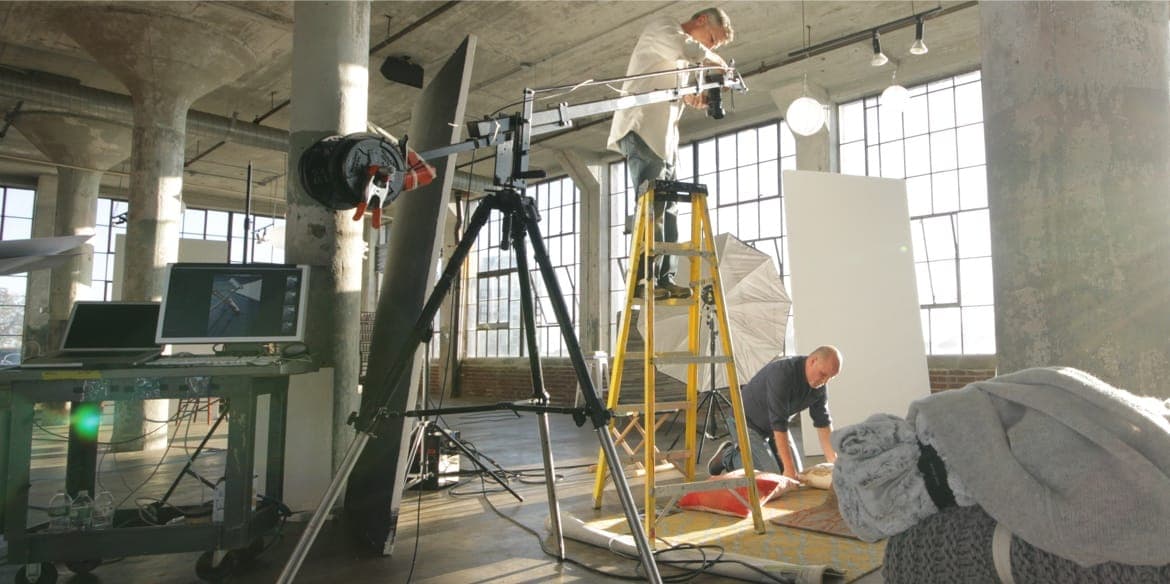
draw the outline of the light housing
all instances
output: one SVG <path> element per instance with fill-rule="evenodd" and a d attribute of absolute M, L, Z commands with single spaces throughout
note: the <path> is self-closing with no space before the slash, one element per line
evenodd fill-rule
<path fill-rule="evenodd" d="M 870 62 L 871 66 L 878 67 L 882 66 L 888 63 L 889 59 L 882 51 L 878 32 L 875 28 L 872 35 L 873 56 Z"/>
<path fill-rule="evenodd" d="M 908 51 L 912 54 L 917 55 L 927 54 L 928 49 L 924 42 L 924 21 L 921 16 L 916 19 L 915 32 L 915 40 Z"/>

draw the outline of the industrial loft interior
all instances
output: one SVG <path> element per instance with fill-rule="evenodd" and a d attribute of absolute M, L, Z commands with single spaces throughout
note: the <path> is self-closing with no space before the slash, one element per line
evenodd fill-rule
<path fill-rule="evenodd" d="M 889 0 L 675 1 L 92 1 L 0 1 L 0 582 L 17 584 L 711 582 L 813 583 L 1170 583 L 1170 24 L 1170 2 Z"/>

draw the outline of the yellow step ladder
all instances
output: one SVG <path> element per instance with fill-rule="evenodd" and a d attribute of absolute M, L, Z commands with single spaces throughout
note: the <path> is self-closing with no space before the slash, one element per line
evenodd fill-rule
<path fill-rule="evenodd" d="M 654 545 L 659 511 L 656 505 L 659 498 L 669 499 L 661 514 L 669 512 L 681 496 L 690 492 L 720 489 L 727 489 L 738 496 L 736 489 L 746 487 L 755 530 L 758 534 L 765 531 L 750 448 L 740 449 L 745 472 L 743 477 L 712 481 L 695 481 L 698 397 L 698 365 L 714 363 L 725 365 L 738 444 L 748 444 L 747 427 L 736 373 L 722 285 L 720 279 L 705 185 L 656 180 L 651 188 L 639 198 L 632 241 L 625 307 L 622 314 L 610 378 L 607 408 L 616 415 L 608 427 L 616 444 L 632 457 L 642 455 L 639 474 L 644 473 L 645 483 L 644 521 L 650 544 Z M 655 350 L 654 328 L 656 304 L 688 306 L 688 350 L 680 352 L 659 352 Z M 654 258 L 658 253 L 688 258 L 692 295 L 686 299 L 655 299 Z M 664 199 L 691 204 L 691 237 L 687 243 L 654 242 L 654 201 Z M 705 285 L 711 285 L 723 356 L 703 356 L 699 338 L 701 291 Z M 685 400 L 662 402 L 656 400 L 656 366 L 665 364 L 688 364 Z M 685 413 L 685 446 L 683 451 L 663 453 L 656 447 L 655 432 L 668 417 L 680 411 Z M 642 405 L 619 404 L 623 370 L 626 360 L 643 362 L 644 392 Z M 628 351 L 633 307 L 641 303 L 641 318 L 645 318 L 644 351 Z M 595 508 L 600 509 L 607 476 L 605 453 L 600 450 L 593 495 Z M 670 463 L 684 475 L 684 483 L 657 484 L 657 465 Z M 635 290 L 640 280 L 644 283 L 643 299 L 635 299 Z M 710 279 L 702 281 L 702 262 L 707 262 Z"/>

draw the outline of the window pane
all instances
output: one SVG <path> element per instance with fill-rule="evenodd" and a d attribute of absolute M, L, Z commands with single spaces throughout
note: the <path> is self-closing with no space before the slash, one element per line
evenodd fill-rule
<path fill-rule="evenodd" d="M 878 113 L 880 128 L 880 141 L 884 143 L 893 140 L 898 140 L 903 138 L 902 123 L 902 118 L 901 113 L 891 109 L 878 107 Z"/>
<path fill-rule="evenodd" d="M 4 204 L 4 214 L 8 217 L 13 217 L 32 218 L 34 207 L 34 191 L 14 188 L 7 188 Z"/>
<path fill-rule="evenodd" d="M 930 309 L 930 317 L 931 327 L 930 331 L 931 341 L 931 353 L 936 354 L 961 354 L 961 329 L 960 310 L 955 308 Z"/>
<path fill-rule="evenodd" d="M 737 165 L 736 150 L 736 136 L 733 134 L 718 138 L 718 163 L 720 167 L 724 169 L 733 167 Z"/>
<path fill-rule="evenodd" d="M 782 235 L 781 227 L 782 215 L 782 206 L 781 199 L 777 198 L 762 200 L 759 204 L 760 226 L 760 237 L 778 237 Z"/>
<path fill-rule="evenodd" d="M 956 168 L 957 162 L 955 138 L 955 130 L 947 130 L 930 134 L 931 148 L 931 164 L 933 172 L 939 172 L 949 170 Z"/>
<path fill-rule="evenodd" d="M 955 258 L 955 236 L 953 228 L 952 219 L 950 215 L 927 217 L 922 221 L 928 260 L 950 259 Z"/>
<path fill-rule="evenodd" d="M 963 209 L 984 208 L 988 207 L 986 177 L 986 166 L 970 168 L 959 170 L 960 192 L 960 206 Z"/>
<path fill-rule="evenodd" d="M 928 104 L 926 95 L 925 94 L 914 97 L 911 97 L 903 113 L 903 119 L 904 131 L 906 136 L 912 136 L 926 134 L 929 129 L 928 118 Z"/>
<path fill-rule="evenodd" d="M 688 145 L 679 148 L 678 155 L 678 167 L 676 171 L 676 175 L 679 180 L 685 180 L 694 176 L 694 150 L 692 146 Z"/>
<path fill-rule="evenodd" d="M 759 186 L 757 183 L 757 166 L 752 166 L 739 169 L 738 174 L 739 199 L 742 201 L 753 200 L 759 198 Z"/>
<path fill-rule="evenodd" d="M 909 214 L 912 217 L 931 214 L 932 210 L 931 176 L 921 176 L 906 180 Z"/>
<path fill-rule="evenodd" d="M 928 262 L 932 290 L 935 303 L 954 303 L 958 302 L 956 263 L 950 260 L 935 262 Z"/>
<path fill-rule="evenodd" d="M 3 239 L 7 240 L 20 239 L 27 239 L 31 238 L 31 234 L 32 220 L 21 218 L 6 218 L 3 223 Z"/>
<path fill-rule="evenodd" d="M 842 143 L 855 141 L 864 139 L 864 115 L 863 106 L 861 101 L 855 101 L 842 106 L 838 108 L 839 139 Z"/>
<path fill-rule="evenodd" d="M 967 167 L 985 164 L 985 154 L 983 124 L 976 124 L 962 127 L 957 129 L 958 149 L 958 163 L 960 167 Z"/>
<path fill-rule="evenodd" d="M 961 125 L 974 123 L 983 121 L 981 85 L 977 83 L 969 83 L 955 88 L 954 93 L 956 116 L 956 124 Z"/>
<path fill-rule="evenodd" d="M 782 122 L 780 127 L 779 138 L 779 156 L 783 156 L 794 155 L 796 151 L 795 140 L 795 136 L 789 127 L 786 122 Z M 761 160 L 767 160 L 772 158 L 764 155 L 765 151 L 765 144 L 761 140 Z"/>
<path fill-rule="evenodd" d="M 757 163 L 757 133 L 755 128 L 739 132 L 736 137 L 738 165 L 742 166 Z"/>
<path fill-rule="evenodd" d="M 892 142 L 881 145 L 881 176 L 887 178 L 903 178 L 905 175 L 905 169 L 903 157 L 903 146 L 901 142 Z"/>
<path fill-rule="evenodd" d="M 964 258 L 991 256 L 989 217 L 988 209 L 960 212 L 957 216 L 959 243 L 959 256 Z"/>
<path fill-rule="evenodd" d="M 717 167 L 718 162 L 715 155 L 715 140 L 707 140 L 698 144 L 698 171 L 700 175 L 706 175 L 715 171 Z"/>
<path fill-rule="evenodd" d="M 955 123 L 954 100 L 952 90 L 944 90 L 942 91 L 933 91 L 928 94 L 930 125 L 930 131 L 936 131 L 954 127 Z"/>
<path fill-rule="evenodd" d="M 919 137 L 910 138 L 905 141 L 905 153 L 906 175 L 911 177 L 929 173 L 931 169 L 930 163 L 931 159 L 930 144 L 930 138 L 924 135 Z"/>
<path fill-rule="evenodd" d="M 840 160 L 841 174 L 864 176 L 865 172 L 864 142 L 854 142 L 849 144 L 843 144 L 840 149 Z"/>
<path fill-rule="evenodd" d="M 992 305 L 994 299 L 992 266 L 990 257 L 983 258 L 965 259 L 960 261 L 960 275 L 962 303 L 966 305 Z"/>
<path fill-rule="evenodd" d="M 994 309 L 988 305 L 978 307 L 968 307 L 962 309 L 963 344 L 963 353 L 968 354 L 983 354 L 992 355 L 996 353 L 995 344 Z"/>

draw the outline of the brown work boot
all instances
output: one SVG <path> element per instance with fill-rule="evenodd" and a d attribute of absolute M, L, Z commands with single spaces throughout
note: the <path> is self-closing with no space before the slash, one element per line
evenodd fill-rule
<path fill-rule="evenodd" d="M 655 300 L 663 300 L 669 298 L 669 291 L 661 287 L 656 287 L 654 291 Z M 634 293 L 634 298 L 641 299 L 645 298 L 645 285 L 640 283 L 636 287 Z"/>
<path fill-rule="evenodd" d="M 692 296 L 692 292 L 691 288 L 678 285 L 672 282 L 659 282 L 657 290 L 665 290 L 667 293 L 669 298 L 684 299 L 690 298 Z"/>

